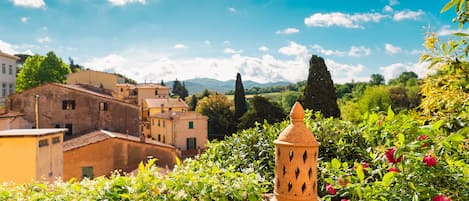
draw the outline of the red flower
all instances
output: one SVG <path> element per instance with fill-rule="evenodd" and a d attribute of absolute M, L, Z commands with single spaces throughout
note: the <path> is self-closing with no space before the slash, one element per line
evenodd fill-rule
<path fill-rule="evenodd" d="M 402 157 L 403 156 L 399 156 L 396 160 L 394 156 L 396 149 L 397 148 L 392 147 L 394 148 L 388 149 L 385 153 L 386 157 L 389 163 L 395 164 L 401 161 Z"/>
<path fill-rule="evenodd" d="M 425 157 L 424 155 L 423 162 L 429 167 L 435 166 L 437 165 L 437 161 L 436 158 L 430 155 L 426 155 Z"/>
<path fill-rule="evenodd" d="M 326 189 L 331 195 L 335 195 L 336 193 L 336 189 L 334 189 L 332 185 L 328 184 L 326 184 Z"/>
<path fill-rule="evenodd" d="M 432 201 L 451 201 L 451 199 L 442 195 L 435 195 L 437 196 L 433 197 Z"/>
<path fill-rule="evenodd" d="M 428 139 L 428 136 L 424 134 L 424 135 L 417 136 L 419 137 L 417 139 L 420 141 L 427 139 Z"/>
<path fill-rule="evenodd" d="M 369 167 L 369 164 L 365 162 L 362 162 L 362 166 L 364 170 L 365 169 Z"/>
<path fill-rule="evenodd" d="M 399 169 L 396 168 L 396 167 L 392 167 L 388 169 L 390 171 L 388 172 L 392 172 L 399 173 L 400 172 Z"/>
<path fill-rule="evenodd" d="M 345 199 L 341 199 L 341 201 L 349 201 L 351 200 L 347 199 L 343 198 Z"/>

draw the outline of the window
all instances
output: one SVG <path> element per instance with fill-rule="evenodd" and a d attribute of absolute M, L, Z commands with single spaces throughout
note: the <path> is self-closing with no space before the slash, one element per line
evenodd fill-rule
<path fill-rule="evenodd" d="M 107 111 L 108 109 L 108 103 L 104 102 L 100 102 L 99 105 L 99 110 L 102 111 Z"/>
<path fill-rule="evenodd" d="M 64 100 L 63 103 L 63 110 L 74 110 L 75 108 L 75 101 L 73 100 Z"/>
<path fill-rule="evenodd" d="M 56 144 L 61 142 L 61 141 L 60 137 L 55 137 L 53 138 L 52 139 L 52 144 Z"/>
<path fill-rule="evenodd" d="M 39 147 L 42 147 L 50 145 L 49 144 L 48 139 L 43 139 L 38 141 L 40 142 L 38 143 Z"/>
<path fill-rule="evenodd" d="M 2 85 L 2 97 L 5 97 L 6 95 L 6 85 L 4 82 Z"/>
<path fill-rule="evenodd" d="M 158 120 L 158 127 L 160 127 L 160 120 Z"/>
<path fill-rule="evenodd" d="M 13 84 L 9 84 L 9 94 L 13 94 L 14 93 Z"/>
<path fill-rule="evenodd" d="M 196 139 L 197 138 L 186 138 L 186 149 L 189 150 L 195 150 L 197 146 Z"/>
<path fill-rule="evenodd" d="M 189 129 L 193 129 L 194 127 L 194 122 L 193 121 L 189 121 L 188 123 L 188 127 Z"/>
<path fill-rule="evenodd" d="M 123 92 L 123 88 L 120 88 L 120 91 Z"/>
<path fill-rule="evenodd" d="M 5 74 L 6 73 L 6 69 L 5 64 L 2 64 L 2 73 Z"/>
<path fill-rule="evenodd" d="M 163 128 L 165 128 L 165 120 L 163 120 Z"/>
<path fill-rule="evenodd" d="M 61 128 L 61 125 L 59 124 L 55 124 L 55 128 Z"/>
<path fill-rule="evenodd" d="M 12 75 L 13 74 L 13 70 L 12 65 L 9 65 L 9 74 Z"/>
<path fill-rule="evenodd" d="M 151 122 L 152 126 L 154 125 L 154 120 L 153 118 Z"/>
<path fill-rule="evenodd" d="M 155 91 L 155 96 L 159 95 L 158 94 L 158 91 L 156 89 Z"/>
<path fill-rule="evenodd" d="M 165 136 L 163 134 L 163 143 L 165 143 Z"/>
<path fill-rule="evenodd" d="M 162 135 L 158 134 L 158 139 L 159 143 L 161 140 L 161 136 Z"/>
<path fill-rule="evenodd" d="M 67 128 L 67 130 L 65 134 L 67 136 L 71 136 L 73 133 L 73 125 L 71 124 L 65 124 L 65 128 Z"/>
<path fill-rule="evenodd" d="M 86 167 L 82 167 L 82 179 L 89 178 L 89 179 L 93 179 L 94 177 L 93 170 L 93 166 L 88 166 Z"/>

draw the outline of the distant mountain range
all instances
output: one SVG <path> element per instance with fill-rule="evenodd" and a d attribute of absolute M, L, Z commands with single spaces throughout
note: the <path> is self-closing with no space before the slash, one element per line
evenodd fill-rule
<path fill-rule="evenodd" d="M 215 79 L 207 78 L 195 78 L 193 79 L 185 80 L 183 81 L 186 87 L 189 92 L 189 94 L 200 93 L 205 89 L 219 92 L 224 93 L 230 90 L 235 90 L 235 80 L 221 81 Z M 260 83 L 256 82 L 247 80 L 243 80 L 243 85 L 246 90 L 253 87 L 261 87 L 281 86 L 285 86 L 292 83 L 288 82 L 280 82 Z M 172 87 L 174 82 L 175 81 L 164 82 L 168 87 Z"/>

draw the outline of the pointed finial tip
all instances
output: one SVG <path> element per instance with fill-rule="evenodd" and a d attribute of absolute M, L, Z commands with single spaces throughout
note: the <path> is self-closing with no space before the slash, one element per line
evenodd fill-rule
<path fill-rule="evenodd" d="M 292 120 L 304 121 L 303 120 L 305 115 L 304 110 L 301 104 L 302 103 L 296 102 L 292 108 L 291 113 L 290 111 L 290 116 Z"/>

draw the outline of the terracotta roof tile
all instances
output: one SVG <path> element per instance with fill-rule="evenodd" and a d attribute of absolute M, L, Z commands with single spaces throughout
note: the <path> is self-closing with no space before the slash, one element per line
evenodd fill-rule
<path fill-rule="evenodd" d="M 148 107 L 153 108 L 161 107 L 162 103 L 166 108 L 171 107 L 183 107 L 188 108 L 188 106 L 184 101 L 180 99 L 168 98 L 147 98 L 149 99 L 145 99 L 145 101 Z"/>

